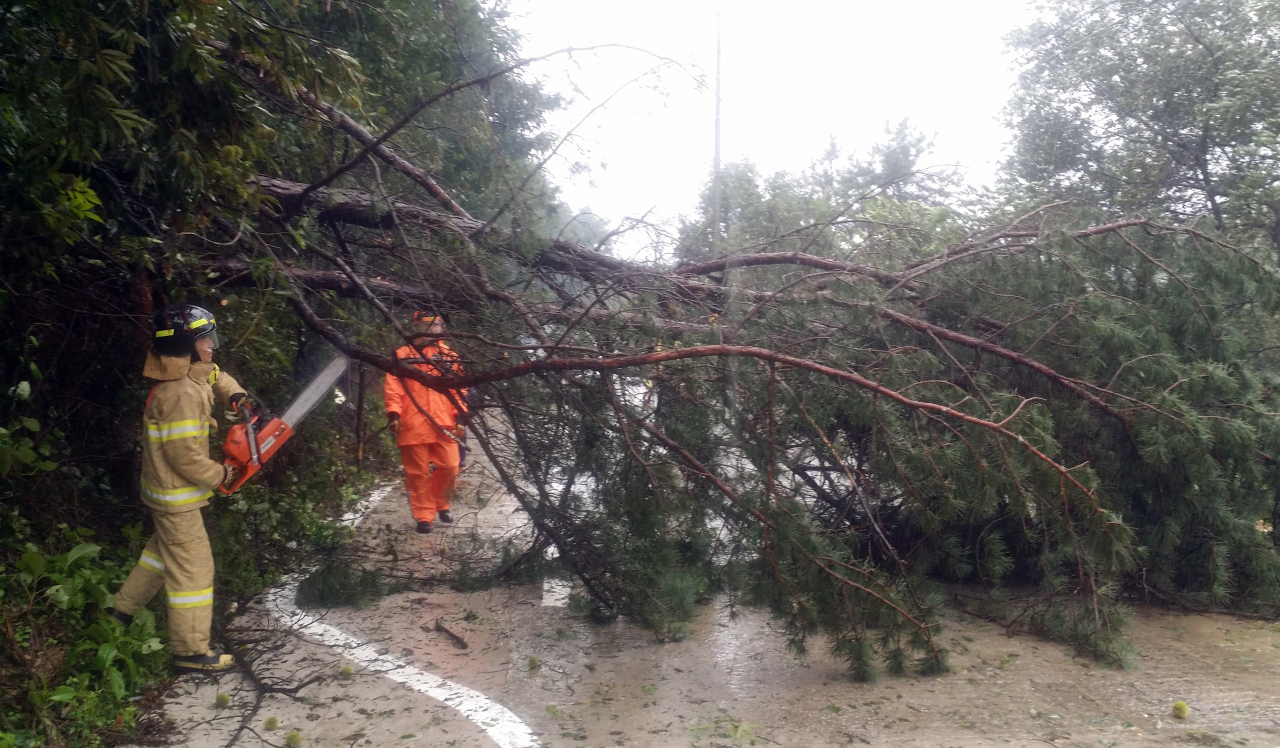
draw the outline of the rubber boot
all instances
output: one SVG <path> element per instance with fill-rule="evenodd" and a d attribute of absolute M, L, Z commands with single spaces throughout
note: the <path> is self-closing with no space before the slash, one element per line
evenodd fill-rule
<path fill-rule="evenodd" d="M 135 616 L 124 613 L 113 607 L 109 607 L 105 610 L 109 615 L 117 620 L 126 628 L 130 626 Z"/>
<path fill-rule="evenodd" d="M 176 672 L 183 673 L 217 673 L 229 671 L 235 667 L 234 658 L 228 654 L 218 654 L 210 652 L 202 655 L 173 655 L 173 667 Z"/>

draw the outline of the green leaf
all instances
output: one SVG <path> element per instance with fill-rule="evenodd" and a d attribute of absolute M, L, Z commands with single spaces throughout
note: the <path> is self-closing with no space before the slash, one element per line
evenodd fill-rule
<path fill-rule="evenodd" d="M 37 432 L 40 430 L 40 425 L 37 420 L 29 417 L 24 417 L 22 420 L 24 427 L 30 431 Z"/>
<path fill-rule="evenodd" d="M 74 700 L 76 696 L 76 690 L 69 686 L 64 685 L 59 687 L 49 696 L 49 700 L 55 702 L 68 702 Z"/>
<path fill-rule="evenodd" d="M 48 588 L 45 592 L 46 596 L 60 609 L 66 609 L 71 598 L 71 593 L 69 592 L 66 584 L 57 584 Z"/>
<path fill-rule="evenodd" d="M 46 567 L 47 560 L 42 554 L 35 552 L 27 552 L 22 555 L 17 564 L 18 569 L 29 573 L 34 579 L 42 576 Z"/>
<path fill-rule="evenodd" d="M 105 643 L 99 646 L 96 656 L 96 660 L 100 668 L 105 672 L 116 658 L 118 651 L 116 647 L 109 643 Z"/>
<path fill-rule="evenodd" d="M 83 543 L 76 546 L 59 559 L 64 564 L 64 568 L 70 569 L 76 563 L 82 560 L 91 559 L 99 555 L 101 548 L 99 545 L 91 543 Z"/>
<path fill-rule="evenodd" d="M 117 699 L 123 699 L 127 694 L 127 692 L 122 674 L 116 668 L 112 667 L 106 671 L 107 681 L 113 693 Z"/>

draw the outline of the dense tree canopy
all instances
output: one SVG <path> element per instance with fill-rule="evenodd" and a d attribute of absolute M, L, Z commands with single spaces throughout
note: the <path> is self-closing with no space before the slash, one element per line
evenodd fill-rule
<path fill-rule="evenodd" d="M 843 159 L 833 150 L 806 172 L 762 177 L 749 163 L 727 166 L 718 213 L 707 199 L 651 261 L 620 261 L 568 216 L 537 168 L 555 149 L 540 120 L 555 100 L 528 83 L 499 9 L 461 1 L 11 2 L 0 9 L 0 179 L 0 251 L 5 425 L 0 450 L 6 523 L 33 528 L 6 537 L 5 590 L 33 591 L 45 577 L 9 571 L 65 549 L 66 538 L 41 534 L 59 522 L 93 527 L 111 541 L 141 512 L 133 498 L 140 361 L 153 308 L 180 298 L 217 306 L 228 333 L 224 362 L 271 401 L 284 401 L 332 343 L 364 365 L 446 388 L 466 384 L 476 400 L 472 434 L 532 520 L 531 542 L 496 573 L 536 571 L 551 544 L 598 616 L 627 614 L 676 639 L 699 601 L 716 592 L 771 608 L 797 647 L 822 634 L 857 675 L 947 669 L 937 621 L 948 591 L 981 598 L 983 613 L 1125 662 L 1125 601 L 1273 611 L 1280 600 L 1275 481 L 1280 445 L 1276 377 L 1265 368 L 1280 288 L 1272 263 L 1259 259 L 1270 185 L 1266 4 L 1054 5 L 1060 16 L 1018 38 L 1030 61 L 1011 113 L 1019 137 L 1003 202 L 980 211 L 957 198 L 952 177 L 916 171 L 925 143 L 904 125 L 865 159 Z M 322 516 L 353 490 L 341 453 L 351 436 L 346 426 L 306 436 L 298 454 L 213 511 L 225 548 L 253 546 L 219 571 L 221 595 L 249 595 L 295 554 L 275 527 L 286 521 L 327 544 L 334 535 Z M 392 360 L 412 307 L 448 313 L 467 376 L 433 380 Z M 51 722 L 48 680 L 24 644 L 6 643 L 5 694 L 45 693 L 0 730 Z M 4 608 L 29 628 L 68 626 L 80 610 L 69 603 L 54 610 Z M 58 498 L 37 508 L 23 500 L 37 490 Z M 86 679 L 74 699 L 100 698 Z"/>
<path fill-rule="evenodd" d="M 1007 177 L 1032 200 L 1071 196 L 1104 206 L 1115 215 L 1139 212 L 1185 222 L 1205 216 L 1213 227 L 1246 241 L 1268 241 L 1280 252 L 1280 195 L 1277 191 L 1277 141 L 1280 125 L 1280 5 L 1269 0 L 1226 0 L 1222 2 L 1140 1 L 1104 3 L 1081 0 L 1054 3 L 1047 18 L 1015 34 L 1010 41 L 1026 62 L 1020 89 L 1008 111 L 1017 138 Z"/>

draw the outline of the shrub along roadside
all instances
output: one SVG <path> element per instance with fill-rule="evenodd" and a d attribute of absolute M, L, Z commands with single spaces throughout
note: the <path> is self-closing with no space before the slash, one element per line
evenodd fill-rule
<path fill-rule="evenodd" d="M 90 746 L 127 734 L 136 724 L 139 709 L 131 699 L 146 683 L 161 678 L 168 658 L 157 632 L 155 616 L 144 609 L 127 628 L 103 613 L 113 588 L 123 579 L 133 561 L 128 546 L 108 551 L 84 539 L 93 532 L 85 529 L 74 530 L 62 525 L 60 535 L 37 544 L 29 526 L 13 510 L 5 519 L 4 564 L 0 569 L 0 626 L 3 630 L 4 668 L 0 673 L 0 693 L 4 701 L 0 719 L 0 745 L 66 744 Z M 48 549 L 70 547 L 56 556 Z M 135 541 L 142 530 L 135 526 L 131 534 Z"/>
<path fill-rule="evenodd" d="M 164 594 L 160 594 L 127 628 L 102 612 L 134 564 L 151 528 L 139 501 L 104 479 L 86 482 L 91 467 L 70 458 L 62 436 L 54 435 L 46 452 L 58 464 L 41 467 L 38 460 L 15 459 L 8 470 L 0 472 L 0 747 L 112 745 L 136 736 L 144 702 L 137 698 L 153 683 L 162 694 L 169 675 Z M 289 569 L 311 563 L 316 548 L 334 547 L 350 532 L 332 520 L 352 506 L 366 485 L 395 454 L 388 438 L 365 448 L 365 474 L 351 464 L 352 407 L 328 403 L 318 408 L 288 446 L 244 488 L 229 498 L 218 494 L 204 513 L 217 564 L 215 614 L 223 616 L 233 602 L 245 602 Z M 288 401 L 287 392 L 265 395 L 271 403 Z M 79 505 L 88 511 L 78 515 L 66 508 Z M 81 522 L 96 524 L 96 528 L 73 526 Z"/>
<path fill-rule="evenodd" d="M 2 519 L 7 528 L 0 559 L 0 746 L 76 745 L 90 746 L 114 743 L 135 734 L 141 712 L 137 697 L 148 684 L 163 685 L 169 678 L 163 593 L 126 628 L 105 612 L 112 595 L 132 567 L 145 537 L 141 522 L 125 529 L 125 544 L 108 549 L 88 541 L 94 531 L 60 526 L 60 534 L 41 543 L 15 509 Z M 216 611 L 222 615 L 233 601 L 245 601 L 280 576 L 280 571 L 309 557 L 314 543 L 336 543 L 344 530 L 321 517 L 315 506 L 304 500 L 309 481 L 294 491 L 274 492 L 266 508 L 246 496 L 207 512 L 207 523 L 215 540 L 218 574 Z M 280 525 L 311 530 L 301 541 L 272 542 L 272 529 Z M 355 484 L 335 490 L 330 473 L 335 471 L 317 471 L 339 501 L 356 496 Z"/>

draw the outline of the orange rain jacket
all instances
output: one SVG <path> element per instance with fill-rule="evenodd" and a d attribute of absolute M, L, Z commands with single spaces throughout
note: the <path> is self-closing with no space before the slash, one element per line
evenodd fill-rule
<path fill-rule="evenodd" d="M 432 443 L 438 441 L 449 441 L 456 426 L 459 412 L 466 413 L 466 389 L 449 391 L 462 410 L 456 409 L 446 394 L 426 387 L 415 381 L 386 374 L 384 386 L 385 409 L 388 415 L 398 414 L 401 424 L 397 439 L 397 446 Z M 431 376 L 461 375 L 463 371 L 456 354 L 442 341 L 423 346 L 423 357 L 411 346 L 400 347 L 396 352 L 396 358 L 412 365 Z M 440 429 L 449 432 L 449 436 L 441 435 Z"/>

